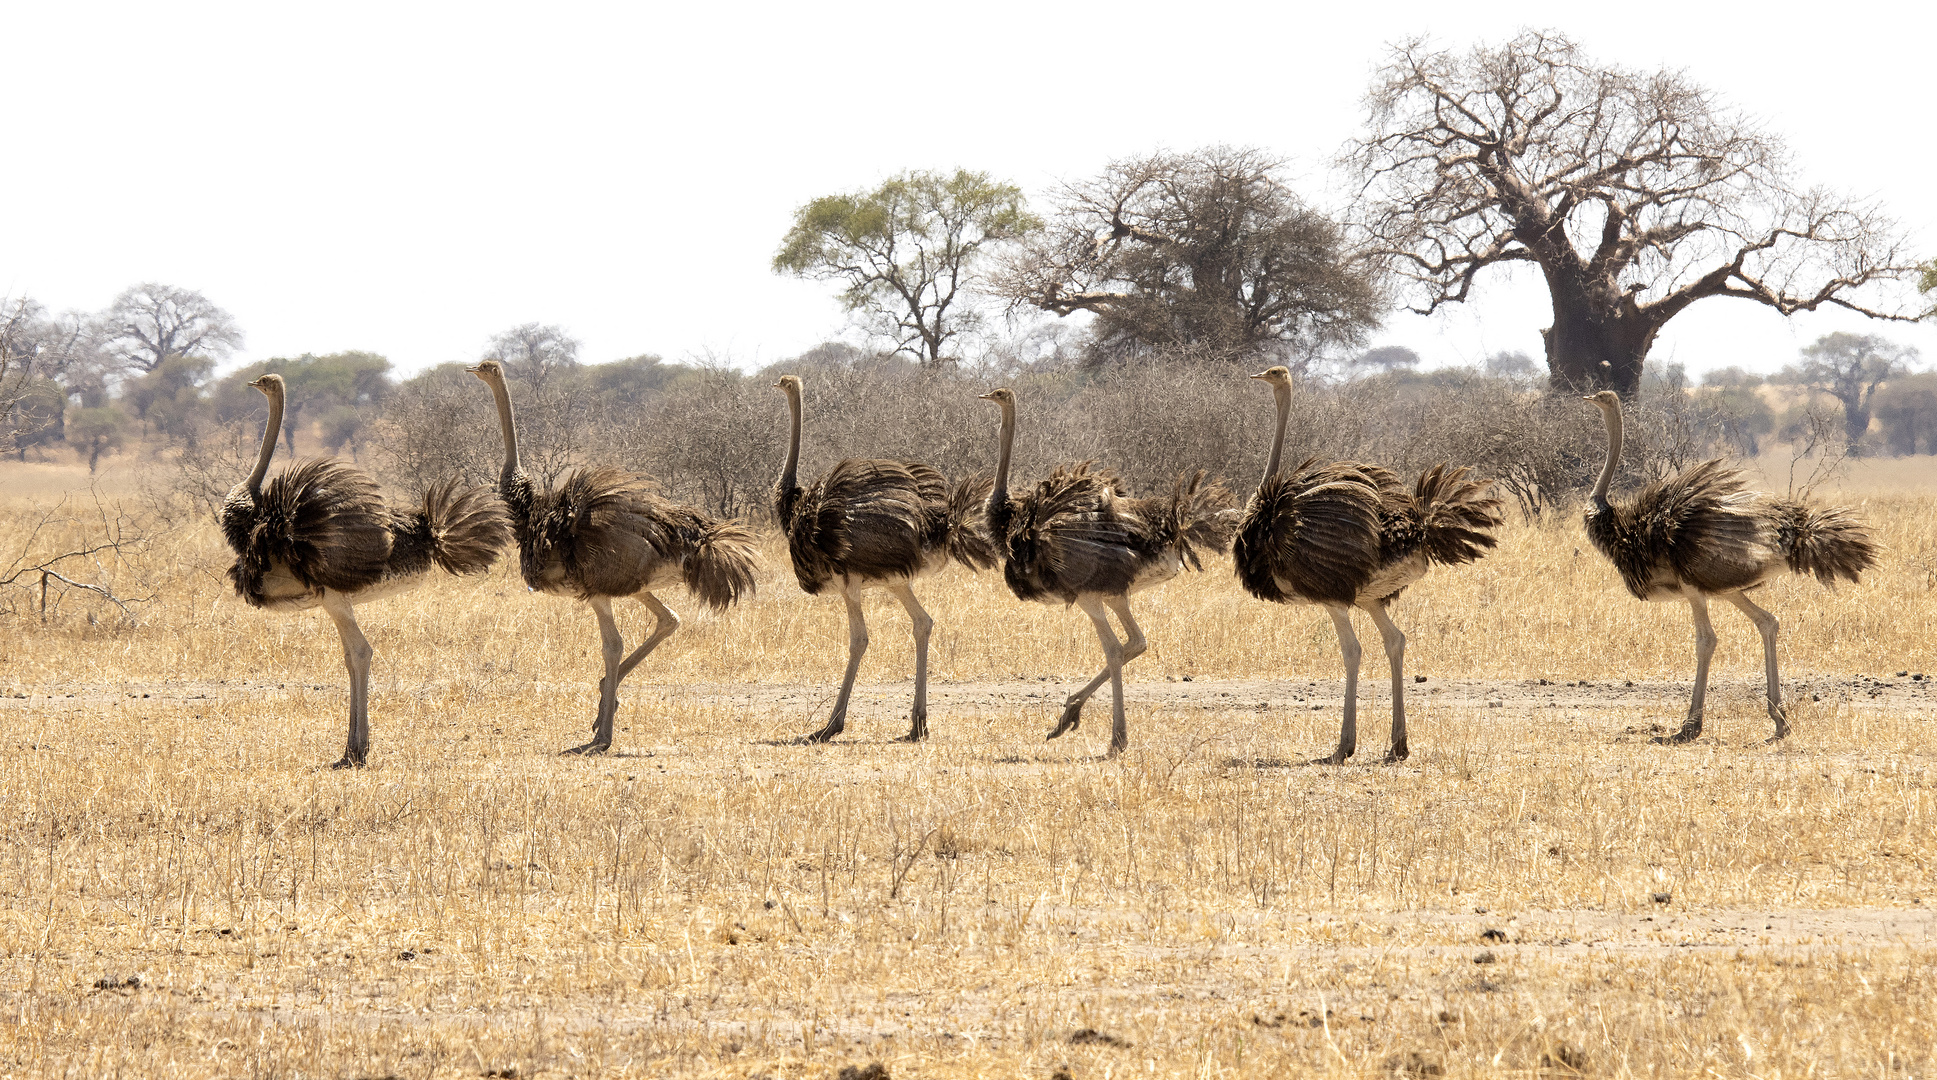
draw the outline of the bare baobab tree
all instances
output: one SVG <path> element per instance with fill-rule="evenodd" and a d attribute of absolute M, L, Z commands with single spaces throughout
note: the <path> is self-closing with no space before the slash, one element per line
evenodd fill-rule
<path fill-rule="evenodd" d="M 1786 315 L 1833 305 L 1883 319 L 1915 319 L 1917 312 L 1871 296 L 1866 286 L 1912 278 L 1919 268 L 1901 249 L 1899 230 L 1876 207 L 1797 183 L 1779 139 L 1761 130 L 1678 71 L 1645 73 L 1591 64 L 1564 35 L 1527 31 L 1504 45 L 1455 56 L 1416 39 L 1397 46 L 1368 96 L 1370 129 L 1347 153 L 1363 187 L 1357 213 L 1367 251 L 1412 289 L 1413 310 L 1425 313 L 1468 298 L 1481 271 L 1500 264 L 1537 266 L 1550 291 L 1554 323 L 1545 333 L 1550 382 L 1558 389 L 1637 391 L 1647 355 L 1661 327 L 1695 301 L 1722 295 L 1764 304 Z"/>
<path fill-rule="evenodd" d="M 1816 506 L 1745 490 L 1740 474 L 1716 458 L 1649 485 L 1626 503 L 1614 504 L 1607 494 L 1622 453 L 1623 431 L 1621 400 L 1614 391 L 1601 391 L 1585 399 L 1603 412 L 1609 448 L 1584 521 L 1590 541 L 1615 565 L 1629 591 L 1640 600 L 1687 600 L 1696 630 L 1696 668 L 1688 717 L 1679 732 L 1655 741 L 1670 744 L 1689 742 L 1701 734 L 1709 665 L 1717 640 L 1708 616 L 1708 600 L 1719 597 L 1738 607 L 1755 625 L 1764 643 L 1767 707 L 1775 728 L 1771 742 L 1784 738 L 1790 729 L 1779 688 L 1776 646 L 1778 619 L 1748 599 L 1747 593 L 1786 572 L 1812 575 L 1831 587 L 1840 578 L 1853 582 L 1876 561 L 1877 548 L 1866 530 L 1845 508 Z"/>
<path fill-rule="evenodd" d="M 270 410 L 256 465 L 244 482 L 232 490 L 218 512 L 224 535 L 237 557 L 228 574 L 238 594 L 253 606 L 283 612 L 321 607 L 332 618 L 342 639 L 352 688 L 347 748 L 335 768 L 364 766 L 369 752 L 368 681 L 373 651 L 356 622 L 353 607 L 416 587 L 435 565 L 453 574 L 483 573 L 511 539 L 506 517 L 487 487 L 459 488 L 454 480 L 430 487 L 421 510 L 405 514 L 386 508 L 373 480 L 361 470 L 336 458 L 298 462 L 264 482 L 278 440 L 285 409 L 285 383 L 279 374 L 266 374 L 249 384 L 267 395 Z"/>

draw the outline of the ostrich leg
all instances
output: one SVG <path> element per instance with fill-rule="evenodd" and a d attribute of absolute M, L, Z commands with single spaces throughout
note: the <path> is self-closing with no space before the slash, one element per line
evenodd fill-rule
<path fill-rule="evenodd" d="M 346 667 L 350 677 L 350 710 L 348 739 L 343 757 L 331 767 L 338 769 L 365 766 L 369 749 L 368 700 L 368 679 L 373 650 L 356 622 L 351 604 L 338 593 L 325 592 L 321 605 L 333 620 L 343 643 Z"/>
<path fill-rule="evenodd" d="M 607 751 L 611 745 L 613 723 L 617 707 L 617 688 L 623 651 L 623 642 L 613 614 L 610 597 L 595 597 L 588 601 L 598 619 L 601 635 L 601 652 L 605 674 L 600 683 L 600 701 L 594 727 L 594 735 L 591 741 L 561 752 L 566 755 L 598 754 Z"/>
<path fill-rule="evenodd" d="M 903 583 L 892 587 L 892 591 L 901 601 L 911 618 L 916 649 L 914 702 L 911 713 L 911 730 L 898 741 L 917 742 L 925 739 L 929 736 L 926 708 L 927 659 L 933 620 L 918 601 L 909 585 Z"/>
<path fill-rule="evenodd" d="M 653 632 L 620 664 L 616 678 L 621 681 L 648 655 L 661 643 L 679 628 L 681 621 L 675 613 L 649 592 L 642 592 L 634 596 L 655 615 L 656 621 Z"/>
<path fill-rule="evenodd" d="M 1357 685 L 1362 649 L 1350 621 L 1350 609 L 1343 606 L 1328 606 L 1339 640 L 1346 676 L 1340 741 L 1334 753 L 1326 757 L 1311 760 L 1311 764 L 1342 764 L 1354 753 L 1356 746 L 1356 702 Z"/>
<path fill-rule="evenodd" d="M 1702 731 L 1706 692 L 1710 663 L 1717 641 L 1709 616 L 1707 598 L 1699 593 L 1691 593 L 1688 597 L 1696 633 L 1696 668 L 1688 716 L 1682 728 L 1674 735 L 1656 737 L 1653 742 L 1670 745 L 1685 743 L 1698 738 Z"/>
<path fill-rule="evenodd" d="M 844 730 L 844 722 L 852 689 L 857 676 L 859 666 L 868 646 L 869 639 L 861 604 L 857 594 L 844 591 L 843 596 L 846 604 L 849 626 L 850 655 L 839 694 L 829 719 L 822 728 L 804 737 L 801 741 L 810 744 L 829 741 Z"/>
<path fill-rule="evenodd" d="M 1747 615 L 1755 625 L 1763 640 L 1764 649 L 1768 712 L 1776 728 L 1768 743 L 1780 740 L 1789 735 L 1790 727 L 1782 701 L 1779 683 L 1776 644 L 1779 625 L 1776 616 L 1752 602 L 1744 592 L 1729 593 L 1728 599 Z"/>
<path fill-rule="evenodd" d="M 1385 651 L 1389 660 L 1392 688 L 1392 715 L 1391 744 L 1384 763 L 1392 763 L 1405 760 L 1409 753 L 1407 743 L 1403 662 L 1406 637 L 1390 618 L 1383 602 L 1373 599 L 1359 605 L 1370 614 L 1381 635 Z"/>
<path fill-rule="evenodd" d="M 1080 726 L 1080 714 L 1087 701 L 1110 677 L 1110 669 L 1106 666 L 1089 683 L 1069 696 L 1056 728 L 1049 738 L 1054 738 Z M 1123 663 L 1126 664 L 1146 651 L 1148 641 L 1131 614 L 1127 596 L 1104 597 L 1104 602 L 1117 614 L 1128 638 L 1123 647 Z"/>
<path fill-rule="evenodd" d="M 1119 641 L 1110 625 L 1104 601 L 1093 595 L 1078 596 L 1077 604 L 1092 618 L 1105 656 L 1106 668 L 1113 692 L 1112 733 L 1108 756 L 1114 758 L 1127 748 L 1128 742 L 1121 673 L 1124 660 L 1124 647 Z M 1059 726 L 1048 738 L 1054 738 L 1065 730 Z"/>

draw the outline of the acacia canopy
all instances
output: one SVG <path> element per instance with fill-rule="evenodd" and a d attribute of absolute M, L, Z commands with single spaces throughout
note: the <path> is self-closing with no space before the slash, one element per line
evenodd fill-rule
<path fill-rule="evenodd" d="M 1916 314 L 1866 287 L 1912 277 L 1917 267 L 1900 249 L 1899 232 L 1876 207 L 1797 183 L 1781 142 L 1735 113 L 1678 71 L 1638 72 L 1593 64 L 1563 35 L 1529 31 L 1498 47 L 1457 55 L 1416 40 L 1397 46 L 1368 95 L 1370 131 L 1346 153 L 1362 184 L 1357 215 L 1373 256 L 1409 287 L 1413 310 L 1425 313 L 1468 298 L 1480 271 L 1496 264 L 1530 263 L 1541 271 L 1551 294 L 1554 323 L 1545 333 L 1550 382 L 1557 388 L 1637 391 L 1647 352 L 1662 326 L 1696 300 L 1712 296 L 1742 297 L 1786 314 L 1837 305 L 1877 318 L 1912 319 Z"/>
<path fill-rule="evenodd" d="M 927 368 L 955 358 L 956 339 L 975 323 L 975 313 L 961 304 L 985 249 L 1022 237 L 1041 225 L 1027 209 L 1020 189 L 983 173 L 958 169 L 954 173 L 910 172 L 891 178 L 874 191 L 822 196 L 799 208 L 771 267 L 776 272 L 845 283 L 840 299 L 871 333 L 895 342 L 895 351 L 909 353 Z"/>

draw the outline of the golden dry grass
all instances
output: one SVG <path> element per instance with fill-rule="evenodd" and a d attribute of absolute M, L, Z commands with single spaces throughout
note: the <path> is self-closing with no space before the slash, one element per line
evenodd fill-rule
<path fill-rule="evenodd" d="M 585 761 L 551 756 L 584 736 L 596 695 L 596 634 L 584 609 L 527 594 L 504 570 L 367 607 L 363 623 L 376 648 L 373 768 L 338 773 L 346 681 L 327 619 L 251 611 L 224 591 L 225 550 L 209 525 L 171 529 L 116 582 L 160 597 L 131 628 L 80 597 L 1 621 L 0 1075 L 823 1076 L 878 1061 L 895 1077 L 1069 1076 L 1926 1075 L 1937 1063 L 1933 727 L 1937 676 L 1937 499 L 1869 496 L 1860 508 L 1890 549 L 1881 573 L 1832 594 L 1799 580 L 1772 587 L 1798 733 L 1764 748 L 1757 638 L 1743 619 L 1722 610 L 1709 736 L 1685 749 L 1649 745 L 1650 728 L 1680 722 L 1692 652 L 1685 607 L 1632 602 L 1572 521 L 1510 528 L 1501 551 L 1473 568 L 1435 572 L 1394 609 L 1410 637 L 1414 758 L 1403 766 L 1302 767 L 1335 738 L 1340 671 L 1327 619 L 1243 597 L 1223 563 L 1138 602 L 1153 649 L 1132 665 L 1131 753 L 1104 763 L 1105 707 L 1065 740 L 1042 743 L 1064 693 L 1100 663 L 1079 613 L 1014 603 L 995 576 L 952 573 L 920 590 L 936 619 L 931 743 L 903 746 L 912 654 L 897 605 L 872 601 L 873 641 L 844 740 L 818 749 L 785 744 L 825 718 L 846 646 L 838 605 L 798 594 L 776 549 L 759 598 L 722 617 L 671 596 L 687 623 L 623 688 L 619 754 Z M 1383 748 L 1386 697 L 1375 643 L 1368 649 L 1366 763 Z M 28 500 L 12 495 L 3 521 L 25 521 Z"/>

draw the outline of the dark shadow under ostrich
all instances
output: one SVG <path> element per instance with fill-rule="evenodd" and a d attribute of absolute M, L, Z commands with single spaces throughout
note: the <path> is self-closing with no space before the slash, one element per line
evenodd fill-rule
<path fill-rule="evenodd" d="M 1696 630 L 1696 669 L 1687 718 L 1678 732 L 1654 740 L 1666 744 L 1686 743 L 1701 735 L 1710 663 L 1717 641 L 1708 613 L 1708 600 L 1719 597 L 1737 607 L 1756 626 L 1764 645 L 1767 712 L 1774 724 L 1773 743 L 1791 731 L 1778 683 L 1777 618 L 1746 595 L 1784 573 L 1811 574 L 1831 588 L 1840 578 L 1856 583 L 1861 572 L 1874 565 L 1879 551 L 1863 525 L 1845 508 L 1819 506 L 1747 490 L 1740 473 L 1716 458 L 1646 486 L 1627 502 L 1613 503 L 1608 493 L 1623 450 L 1622 400 L 1614 391 L 1602 391 L 1583 399 L 1600 409 L 1607 430 L 1608 452 L 1584 521 L 1589 539 L 1616 567 L 1631 595 L 1650 601 L 1687 600 Z"/>
<path fill-rule="evenodd" d="M 321 607 L 332 619 L 342 640 L 350 682 L 350 718 L 346 749 L 336 768 L 365 766 L 369 754 L 368 683 L 373 650 L 357 624 L 354 607 L 416 587 L 435 566 L 453 574 L 483 573 L 512 539 L 505 514 L 488 487 L 460 488 L 454 480 L 431 486 L 417 512 L 400 512 L 386 507 L 373 480 L 357 467 L 337 459 L 300 460 L 264 481 L 282 429 L 286 390 L 282 376 L 267 373 L 250 384 L 268 396 L 269 412 L 256 465 L 246 480 L 230 492 L 218 514 L 225 537 L 238 558 L 227 573 L 237 592 L 252 606 L 281 612 Z"/>
<path fill-rule="evenodd" d="M 531 590 L 581 601 L 593 609 L 599 625 L 604 673 L 591 741 L 562 751 L 566 754 L 601 754 L 613 746 L 618 684 L 651 652 L 678 629 L 679 617 L 653 593 L 677 583 L 714 610 L 724 610 L 754 590 L 758 564 L 755 538 L 738 520 L 720 520 L 655 494 L 651 479 L 613 467 L 576 468 L 551 485 L 537 482 L 521 467 L 515 419 L 501 363 L 490 359 L 468 369 L 490 388 L 498 411 L 505 454 L 498 488 L 519 546 L 521 575 Z M 611 605 L 614 598 L 636 598 L 656 616 L 654 630 L 628 655 Z"/>

